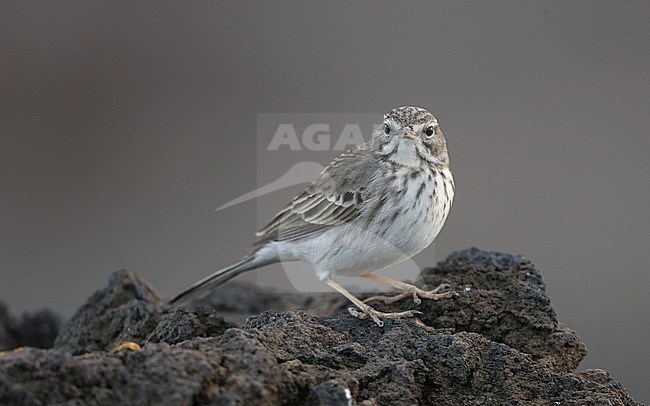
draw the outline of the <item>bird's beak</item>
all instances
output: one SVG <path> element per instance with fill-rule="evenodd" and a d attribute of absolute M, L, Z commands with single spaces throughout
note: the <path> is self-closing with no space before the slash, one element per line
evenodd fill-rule
<path fill-rule="evenodd" d="M 416 139 L 416 136 L 411 129 L 407 127 L 402 129 L 402 137 L 409 139 Z"/>

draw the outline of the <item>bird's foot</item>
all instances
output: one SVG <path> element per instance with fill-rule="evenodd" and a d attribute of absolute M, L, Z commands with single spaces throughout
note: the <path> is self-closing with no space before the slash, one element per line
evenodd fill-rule
<path fill-rule="evenodd" d="M 359 319 L 363 320 L 369 318 L 371 318 L 379 327 L 383 327 L 384 324 L 383 319 L 392 318 L 411 318 L 423 313 L 417 310 L 411 310 L 400 312 L 393 312 L 389 313 L 381 312 L 371 307 L 372 306 L 365 305 L 364 307 L 359 309 L 352 307 L 348 308 L 348 312 L 353 316 Z"/>
<path fill-rule="evenodd" d="M 401 293 L 393 296 L 387 296 L 383 295 L 373 296 L 364 300 L 365 303 L 372 301 L 382 301 L 388 304 L 393 303 L 406 298 L 411 297 L 414 303 L 418 305 L 421 303 L 421 297 L 426 299 L 435 300 L 448 299 L 459 295 L 454 291 L 439 292 L 452 288 L 449 284 L 443 283 L 434 289 L 429 291 L 425 291 L 415 286 L 411 285 Z"/>

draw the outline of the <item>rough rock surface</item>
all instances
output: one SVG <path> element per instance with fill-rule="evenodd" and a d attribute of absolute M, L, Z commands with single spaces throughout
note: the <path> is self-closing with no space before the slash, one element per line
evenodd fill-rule
<path fill-rule="evenodd" d="M 223 290 L 187 309 L 166 308 L 158 294 L 134 274 L 123 271 L 112 276 L 108 287 L 92 296 L 63 328 L 53 350 L 29 348 L 0 355 L 0 404 L 277 404 L 352 404 L 369 405 L 392 404 L 517 404 L 636 405 L 622 386 L 600 369 L 572 373 L 587 351 L 576 334 L 558 321 L 548 298 L 539 271 L 522 257 L 470 249 L 455 253 L 435 268 L 422 271 L 420 283 L 433 287 L 447 281 L 459 294 L 456 298 L 437 302 L 425 301 L 417 307 L 424 313 L 420 320 L 387 320 L 383 329 L 368 320 L 356 320 L 342 310 L 323 317 L 307 313 L 312 308 L 340 309 L 348 304 L 329 294 L 313 298 L 271 294 L 253 295 L 254 289 L 230 289 L 230 295 L 239 299 L 228 303 L 213 297 Z M 240 328 L 222 319 L 220 307 L 238 318 L 247 312 L 256 312 L 266 307 L 277 309 L 250 316 Z M 144 346 L 141 351 L 111 351 L 118 343 L 131 340 Z M 376 306 L 387 309 L 413 308 L 412 302 Z M 276 311 L 296 303 L 305 310 Z"/>
<path fill-rule="evenodd" d="M 422 322 L 436 328 L 450 328 L 454 331 L 464 331 L 478 333 L 490 340 L 501 343 L 530 355 L 536 361 L 567 372 L 574 371 L 587 352 L 585 345 L 574 331 L 558 321 L 557 316 L 545 291 L 545 285 L 540 271 L 529 261 L 520 256 L 483 251 L 475 248 L 451 254 L 446 261 L 435 268 L 427 268 L 421 272 L 419 285 L 437 286 L 441 282 L 449 283 L 462 293 L 455 300 L 434 302 L 425 300 L 419 308 L 423 311 Z"/>
<path fill-rule="evenodd" d="M 156 291 L 134 273 L 127 271 L 121 271 L 112 275 L 106 288 L 93 294 L 89 299 L 64 325 L 55 342 L 56 348 L 76 355 L 93 351 L 108 350 L 125 341 L 144 341 L 156 326 L 163 312 L 164 301 Z"/>

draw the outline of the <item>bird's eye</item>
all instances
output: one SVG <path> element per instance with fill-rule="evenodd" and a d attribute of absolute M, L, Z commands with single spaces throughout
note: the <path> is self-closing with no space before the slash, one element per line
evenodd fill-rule
<path fill-rule="evenodd" d="M 432 126 L 430 126 L 425 129 L 425 133 L 428 138 L 432 137 L 434 133 L 434 127 Z"/>
<path fill-rule="evenodd" d="M 391 133 L 391 129 L 389 125 L 388 124 L 384 124 L 384 130 L 385 134 L 389 135 Z"/>

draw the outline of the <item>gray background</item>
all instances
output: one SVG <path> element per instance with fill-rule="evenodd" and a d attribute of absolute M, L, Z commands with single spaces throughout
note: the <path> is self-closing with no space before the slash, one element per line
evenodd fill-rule
<path fill-rule="evenodd" d="M 627 386 L 638 401 L 650 402 L 650 356 L 648 231 L 650 227 L 649 150 L 650 2 L 643 1 L 355 3 L 97 2 L 4 2 L 0 3 L 0 297 L 15 313 L 49 307 L 68 317 L 114 271 L 124 267 L 137 271 L 167 296 L 238 256 L 253 240 L 253 231 L 259 224 L 255 200 L 215 213 L 214 208 L 257 187 L 257 113 L 375 113 L 403 104 L 425 105 L 437 114 L 447 137 L 457 186 L 455 207 L 435 246 L 439 258 L 469 245 L 524 254 L 542 269 L 559 318 L 579 332 L 591 351 L 581 367 L 603 367 Z M 433 249 L 415 257 L 420 266 L 433 264 Z M 268 195 L 286 202 L 293 190 Z"/>

